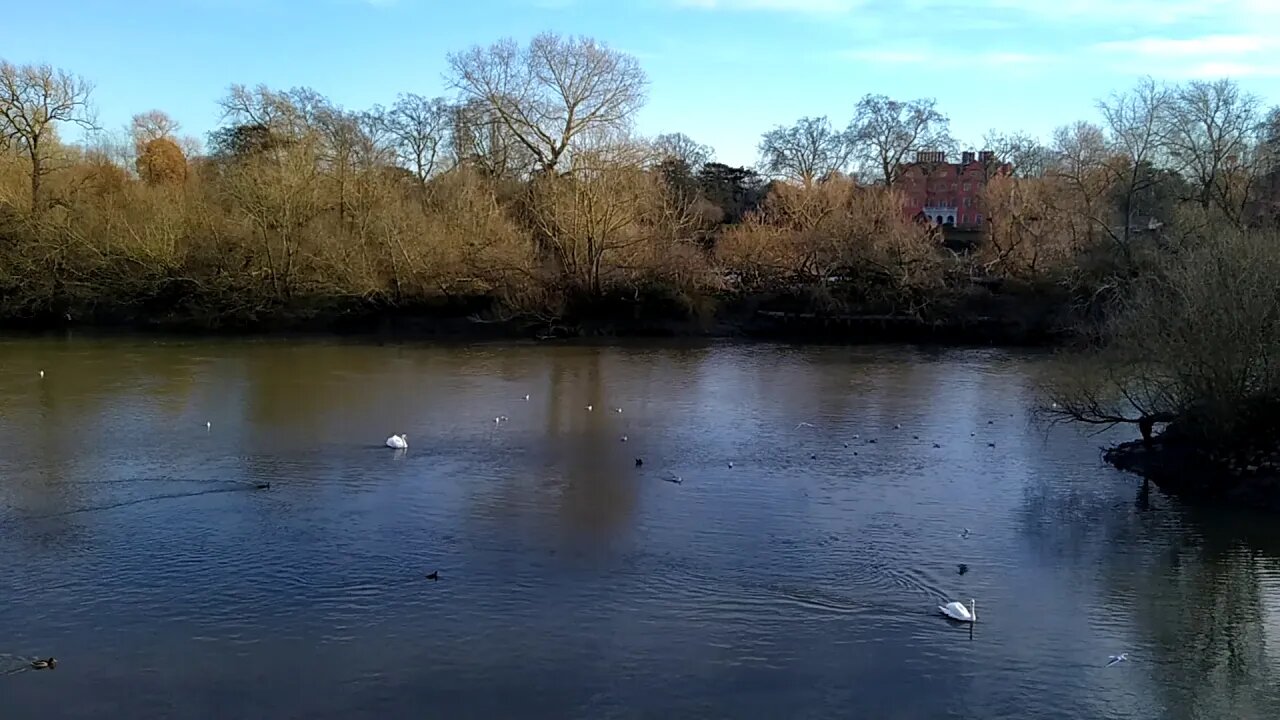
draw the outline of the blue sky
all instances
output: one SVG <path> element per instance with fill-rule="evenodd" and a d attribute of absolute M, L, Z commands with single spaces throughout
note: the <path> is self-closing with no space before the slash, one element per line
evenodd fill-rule
<path fill-rule="evenodd" d="M 1130 86 L 1145 73 L 1172 80 L 1230 76 L 1271 104 L 1280 103 L 1280 0 L 616 0 L 145 0 L 129 2 L 46 0 L 41 3 L 11 3 L 0 22 L 0 57 L 17 63 L 50 62 L 93 80 L 100 126 L 119 130 L 133 113 L 157 107 L 181 121 L 184 131 L 201 137 L 220 122 L 216 103 L 231 83 L 312 87 L 350 109 L 391 102 L 398 92 L 443 95 L 446 53 L 507 36 L 523 40 L 542 30 L 589 35 L 637 56 L 650 77 L 649 102 L 638 118 L 638 129 L 646 134 L 679 130 L 716 149 L 720 161 L 753 164 L 760 133 L 806 115 L 826 115 L 843 127 L 863 93 L 881 93 L 903 99 L 934 97 L 952 120 L 953 134 L 972 145 L 991 127 L 1048 135 L 1056 125 L 1094 117 L 1097 98 Z"/>

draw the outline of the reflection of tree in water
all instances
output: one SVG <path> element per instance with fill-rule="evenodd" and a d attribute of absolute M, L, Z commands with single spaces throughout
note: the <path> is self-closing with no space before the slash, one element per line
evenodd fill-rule
<path fill-rule="evenodd" d="M 1156 493 L 1144 502 L 1142 488 L 1135 489 L 1136 502 L 1125 501 L 1103 487 L 1066 487 L 1060 482 L 1029 487 L 1021 515 L 1022 531 L 1035 549 L 1052 557 L 1055 565 L 1079 576 L 1071 579 L 1096 588 L 1104 613 L 1121 616 L 1122 622 L 1138 634 L 1143 651 L 1133 648 L 1136 664 L 1151 681 L 1169 718 L 1256 718 L 1271 716 L 1280 702 L 1276 687 L 1276 671 L 1267 659 L 1265 628 L 1269 613 L 1280 610 L 1274 588 L 1264 588 L 1262 568 L 1280 558 L 1280 530 L 1225 510 L 1183 509 Z M 1102 473 L 1093 483 L 1114 482 L 1112 473 Z"/>
<path fill-rule="evenodd" d="M 9 451 L 10 460 L 27 460 L 26 472 L 10 473 L 0 491 L 0 505 L 10 504 L 19 510 L 14 516 L 47 515 L 38 527 L 24 528 L 34 542 L 58 539 L 57 545 L 76 534 L 77 526 L 70 516 L 60 514 L 84 504 L 86 494 L 76 478 L 102 473 L 101 467 L 112 467 L 115 456 L 129 451 L 109 415 L 134 402 L 170 408 L 183 406 L 201 364 L 190 359 L 188 348 L 171 349 L 164 345 L 108 341 L 32 340 L 0 344 L 0 366 L 11 371 L 0 375 L 0 397 L 10 398 L 5 407 L 6 441 L 21 445 L 21 451 Z"/>
<path fill-rule="evenodd" d="M 1267 661 L 1265 623 L 1269 612 L 1280 608 L 1268 607 L 1259 566 L 1280 557 L 1280 538 L 1274 530 L 1261 532 L 1247 530 L 1248 522 L 1232 513 L 1187 510 L 1181 514 L 1188 540 L 1162 546 L 1158 538 L 1153 538 L 1144 577 L 1137 578 L 1134 600 L 1135 624 L 1160 650 L 1159 662 L 1170 665 L 1168 681 L 1159 684 L 1167 694 L 1166 706 L 1183 717 L 1265 717 L 1275 712 L 1280 698 L 1276 693 L 1275 670 Z M 1108 575 L 1109 586 L 1124 581 Z"/>

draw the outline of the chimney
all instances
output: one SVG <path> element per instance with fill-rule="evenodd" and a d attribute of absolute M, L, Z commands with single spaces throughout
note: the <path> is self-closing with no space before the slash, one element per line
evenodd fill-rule
<path fill-rule="evenodd" d="M 962 159 L 961 164 L 966 165 L 966 166 L 973 163 L 975 159 L 975 153 L 971 151 L 967 151 L 962 153 Z"/>
<path fill-rule="evenodd" d="M 994 152 L 987 150 L 979 153 L 979 159 L 983 164 L 991 162 L 994 158 Z"/>

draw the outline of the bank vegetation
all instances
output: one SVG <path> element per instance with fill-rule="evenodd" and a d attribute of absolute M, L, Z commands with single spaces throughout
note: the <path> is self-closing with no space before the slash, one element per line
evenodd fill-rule
<path fill-rule="evenodd" d="M 812 117 L 763 132 L 757 168 L 717 164 L 712 149 L 678 133 L 643 138 L 632 124 L 648 93 L 648 80 L 636 59 L 591 39 L 542 34 L 523 44 L 506 40 L 452 54 L 443 97 L 405 93 L 373 108 L 346 109 L 310 89 L 233 85 L 219 102 L 223 123 L 205 139 L 189 138 L 164 111 L 141 112 L 126 131 L 97 126 L 90 81 L 55 67 L 0 62 L 0 321 L 38 326 L 68 323 L 182 326 L 205 329 L 358 325 L 399 317 L 505 327 L 538 334 L 642 331 L 659 327 L 743 330 L 764 312 L 814 320 L 874 318 L 961 329 L 994 319 L 1008 338 L 1062 335 L 1115 338 L 1149 295 L 1153 267 L 1171 279 L 1176 264 L 1243 244 L 1265 245 L 1260 228 L 1276 224 L 1278 118 L 1228 80 L 1166 87 L 1150 81 L 1100 103 L 1099 123 L 1068 123 L 1047 140 L 993 130 L 982 142 L 995 153 L 983 199 L 987 227 L 969 237 L 919 222 L 903 213 L 901 169 L 919 150 L 956 149 L 947 118 L 934 102 L 868 95 L 852 103 L 847 125 Z"/>

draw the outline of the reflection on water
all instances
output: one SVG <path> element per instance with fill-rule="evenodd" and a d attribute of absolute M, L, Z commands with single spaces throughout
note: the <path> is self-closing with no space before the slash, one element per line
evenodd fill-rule
<path fill-rule="evenodd" d="M 119 340 L 0 341 L 0 552 L 7 561 L 0 596 L 0 696 L 14 717 L 422 717 L 518 717 L 1269 718 L 1280 705 L 1280 530 L 1266 518 L 1186 509 L 1099 463 L 1096 439 L 1030 421 L 1035 387 L 1052 366 L 1033 356 L 997 352 L 714 345 L 382 347 L 320 342 L 195 342 Z M 937 617 L 938 603 L 976 598 L 980 621 L 971 631 Z M 61 660 L 57 671 L 3 673 L 50 654 Z M 408 432 L 411 448 L 400 454 L 381 446 L 391 432 Z M 1106 669 L 1107 657 L 1123 651 L 1132 661 Z"/>

